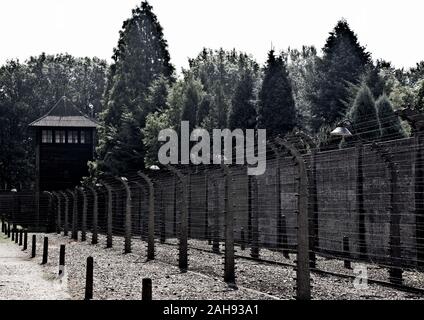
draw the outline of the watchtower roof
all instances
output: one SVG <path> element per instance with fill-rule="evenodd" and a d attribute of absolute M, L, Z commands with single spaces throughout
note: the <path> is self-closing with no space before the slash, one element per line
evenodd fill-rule
<path fill-rule="evenodd" d="M 63 96 L 47 114 L 28 125 L 31 127 L 78 127 L 95 128 L 99 127 L 98 122 L 90 118 L 86 115 L 81 112 L 67 97 Z"/>

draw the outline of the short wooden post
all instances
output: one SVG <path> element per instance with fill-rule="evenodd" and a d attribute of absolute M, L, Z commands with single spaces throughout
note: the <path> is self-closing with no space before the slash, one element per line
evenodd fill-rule
<path fill-rule="evenodd" d="M 48 260 L 48 237 L 44 237 L 43 252 L 42 263 L 40 264 L 46 264 Z"/>
<path fill-rule="evenodd" d="M 147 301 L 151 301 L 152 299 L 152 280 L 149 278 L 146 278 L 142 279 L 142 300 Z"/>
<path fill-rule="evenodd" d="M 23 242 L 23 231 L 21 228 L 19 231 L 19 246 L 22 246 Z"/>
<path fill-rule="evenodd" d="M 93 297 L 93 274 L 94 262 L 93 257 L 89 257 L 87 258 L 86 271 L 86 276 L 85 295 L 85 300 L 91 300 Z"/>
<path fill-rule="evenodd" d="M 11 241 L 14 241 L 15 239 L 15 226 L 13 225 L 11 233 L 12 234 L 11 239 Z"/>
<path fill-rule="evenodd" d="M 24 232 L 24 233 L 23 249 L 22 249 L 23 251 L 27 250 L 28 235 L 28 231 L 26 229 Z"/>
<path fill-rule="evenodd" d="M 32 251 L 31 256 L 33 259 L 36 255 L 36 235 L 32 235 Z"/>
<path fill-rule="evenodd" d="M 10 238 L 11 234 L 10 222 L 8 222 L 7 227 L 7 237 Z"/>
<path fill-rule="evenodd" d="M 65 271 L 65 245 L 62 244 L 63 245 L 60 245 L 59 263 L 59 270 L 58 274 L 59 276 L 63 276 Z"/>
<path fill-rule="evenodd" d="M 15 243 L 18 244 L 19 238 L 19 231 L 16 226 L 15 231 Z"/>
<path fill-rule="evenodd" d="M 344 263 L 344 267 L 347 269 L 351 269 L 351 261 L 349 260 L 350 254 L 349 238 L 346 236 L 344 236 L 343 239 L 343 251 L 345 258 Z"/>

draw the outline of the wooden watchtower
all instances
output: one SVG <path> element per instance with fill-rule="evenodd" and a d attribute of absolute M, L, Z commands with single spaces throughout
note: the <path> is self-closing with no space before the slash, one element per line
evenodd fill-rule
<path fill-rule="evenodd" d="M 96 136 L 96 129 L 99 125 L 95 120 L 84 114 L 65 97 L 62 97 L 56 104 L 47 114 L 28 125 L 34 129 L 36 149 L 36 193 L 47 191 L 62 190 L 75 187 L 80 182 L 82 177 L 87 176 L 88 172 L 88 161 L 93 160 Z"/>

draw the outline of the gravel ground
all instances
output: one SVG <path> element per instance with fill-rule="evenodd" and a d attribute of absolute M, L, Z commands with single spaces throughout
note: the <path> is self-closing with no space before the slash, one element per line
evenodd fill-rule
<path fill-rule="evenodd" d="M 51 300 L 64 300 L 70 298 L 67 288 L 55 277 L 48 277 L 41 266 L 36 264 L 27 257 L 29 256 L 20 249 L 16 244 L 2 234 L 0 237 L 0 300 L 38 300 L 42 299 Z"/>
<path fill-rule="evenodd" d="M 222 281 L 223 269 L 223 256 L 193 249 L 189 250 L 189 272 L 181 274 L 178 268 L 178 246 L 156 243 L 156 261 L 145 262 L 146 244 L 138 239 L 132 239 L 132 254 L 123 254 L 123 238 L 114 236 L 113 248 L 105 249 L 106 240 L 104 236 L 99 236 L 99 245 L 90 245 L 90 234 L 86 243 L 73 241 L 69 238 L 54 234 L 49 234 L 49 262 L 42 267 L 49 277 L 55 277 L 58 271 L 58 258 L 60 244 L 66 244 L 66 269 L 64 283 L 66 283 L 72 299 L 84 299 L 84 294 L 86 258 L 92 255 L 94 259 L 94 299 L 141 299 L 141 288 L 142 278 L 151 278 L 153 283 L 153 299 L 237 299 L 293 299 L 295 283 L 295 271 L 290 267 L 262 264 L 242 259 L 236 259 L 237 290 L 230 288 Z M 369 284 L 367 289 L 355 289 L 351 280 L 337 277 L 312 274 L 312 295 L 314 299 L 424 299 L 422 295 L 412 294 L 373 284 Z M 261 250 L 261 258 L 293 263 L 294 254 L 289 260 L 284 258 L 279 253 L 268 250 Z M 319 268 L 333 268 L 330 264 L 343 269 L 343 261 L 319 258 L 318 264 Z M 41 261 L 43 234 L 37 234 L 37 257 L 32 260 Z M 205 241 L 189 240 L 189 247 L 211 249 Z M 250 250 L 238 250 L 237 254 L 248 255 Z M 167 243 L 177 243 L 175 239 L 167 239 Z M 388 272 L 376 269 L 371 272 L 384 273 Z"/>

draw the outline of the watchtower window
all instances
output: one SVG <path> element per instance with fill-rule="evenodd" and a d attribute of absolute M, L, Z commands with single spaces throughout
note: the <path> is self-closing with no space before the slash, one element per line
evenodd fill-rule
<path fill-rule="evenodd" d="M 64 130 L 58 130 L 60 131 L 55 131 L 55 143 L 65 143 L 66 141 L 66 135 Z"/>
<path fill-rule="evenodd" d="M 70 130 L 69 132 L 68 130 L 68 143 L 75 144 L 79 143 L 78 142 L 78 131 L 74 130 Z"/>
<path fill-rule="evenodd" d="M 42 130 L 42 143 L 52 143 L 53 141 L 52 130 Z"/>
<path fill-rule="evenodd" d="M 92 143 L 91 134 L 92 133 L 88 130 L 82 130 L 81 133 L 80 140 L 81 144 L 88 144 Z"/>

